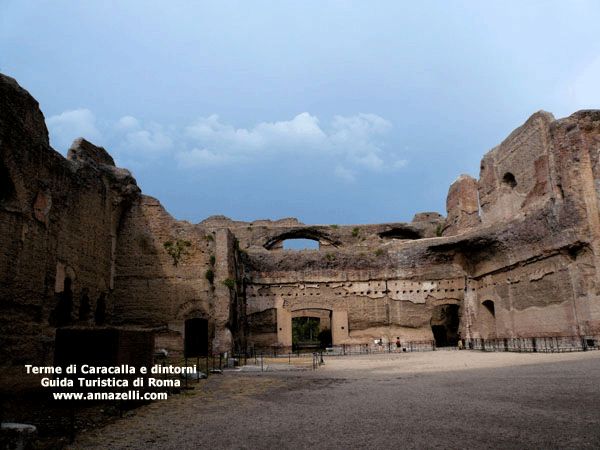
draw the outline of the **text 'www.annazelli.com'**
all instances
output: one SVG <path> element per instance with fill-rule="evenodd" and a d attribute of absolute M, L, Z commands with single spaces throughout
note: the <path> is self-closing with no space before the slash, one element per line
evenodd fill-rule
<path fill-rule="evenodd" d="M 143 400 L 147 401 L 160 400 L 166 400 L 169 394 L 163 393 L 148 392 L 141 394 L 136 389 L 124 392 L 100 392 L 78 393 L 71 393 L 57 392 L 53 393 L 54 400 Z"/>

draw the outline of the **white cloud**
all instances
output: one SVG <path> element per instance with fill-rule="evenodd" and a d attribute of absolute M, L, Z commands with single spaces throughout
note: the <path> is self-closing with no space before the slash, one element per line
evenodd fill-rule
<path fill-rule="evenodd" d="M 232 126 L 225 125 L 220 123 L 218 114 L 214 114 L 205 118 L 199 118 L 195 124 L 191 125 L 186 128 L 189 137 L 199 139 L 214 139 L 215 137 L 231 135 L 234 131 Z"/>
<path fill-rule="evenodd" d="M 336 131 L 336 134 L 347 136 L 352 135 L 357 137 L 364 138 L 370 135 L 379 134 L 384 134 L 388 132 L 392 129 L 392 123 L 374 114 L 361 114 L 349 117 L 335 116 L 333 123 L 333 127 Z"/>
<path fill-rule="evenodd" d="M 395 169 L 399 169 L 403 168 L 407 166 L 409 161 L 407 160 L 397 159 L 393 162 L 392 167 Z"/>
<path fill-rule="evenodd" d="M 392 123 L 375 114 L 360 114 L 352 116 L 335 116 L 328 132 L 321 127 L 317 117 L 304 112 L 288 121 L 262 122 L 250 129 L 238 128 L 222 122 L 219 116 L 215 114 L 197 120 L 185 129 L 185 136 L 197 150 L 182 153 L 180 160 L 194 159 L 210 165 L 227 164 L 244 161 L 269 158 L 276 154 L 281 155 L 290 154 L 294 155 L 307 154 L 323 157 L 334 157 L 343 164 L 362 169 L 378 171 L 386 169 L 397 169 L 403 166 L 396 161 L 388 161 L 384 151 L 384 143 L 377 141 L 392 129 Z M 340 165 L 338 175 L 346 179 L 354 178 L 354 172 Z"/>
<path fill-rule="evenodd" d="M 131 130 L 136 130 L 140 128 L 140 123 L 135 117 L 128 115 L 127 116 L 123 116 L 117 123 L 115 127 L 118 130 L 130 131 Z"/>
<path fill-rule="evenodd" d="M 369 169 L 377 171 L 382 169 L 384 166 L 384 161 L 375 153 L 371 152 L 360 156 L 352 156 L 351 159 L 356 165 Z"/>
<path fill-rule="evenodd" d="M 558 93 L 559 99 L 565 104 L 568 109 L 568 114 L 583 109 L 596 109 L 600 108 L 600 84 L 598 80 L 600 80 L 600 55 L 580 69 Z"/>
<path fill-rule="evenodd" d="M 171 137 L 166 134 L 159 128 L 148 130 L 147 129 L 134 131 L 126 134 L 122 144 L 124 148 L 131 152 L 159 153 L 171 149 L 173 144 Z"/>
<path fill-rule="evenodd" d="M 255 149 L 269 150 L 276 146 L 295 147 L 299 145 L 313 145 L 323 140 L 326 136 L 319 126 L 317 118 L 305 112 L 297 115 L 291 120 L 271 123 L 267 122 L 258 123 L 253 129 L 237 128 L 221 122 L 218 115 L 214 114 L 208 117 L 199 119 L 193 124 L 186 128 L 186 135 L 193 140 L 206 143 L 215 143 L 228 147 L 230 151 L 245 151 Z"/>
<path fill-rule="evenodd" d="M 189 125 L 179 128 L 173 126 L 167 127 L 154 123 L 147 124 L 131 115 L 125 115 L 115 122 L 106 122 L 102 132 L 96 127 L 96 118 L 90 110 L 81 109 L 67 112 L 47 119 L 51 134 L 58 144 L 67 149 L 75 138 L 82 136 L 93 142 L 101 137 L 108 138 L 107 150 L 119 161 L 135 161 L 136 166 L 156 161 L 169 155 L 173 156 L 181 168 L 213 167 L 217 166 L 257 162 L 264 163 L 276 158 L 307 157 L 335 167 L 335 175 L 348 181 L 354 181 L 359 171 L 373 171 L 394 170 L 404 167 L 407 162 L 386 151 L 385 136 L 392 128 L 392 123 L 375 114 L 359 114 L 351 116 L 335 116 L 328 127 L 322 127 L 318 118 L 305 111 L 288 120 L 269 122 L 261 122 L 249 128 L 238 128 L 225 122 L 216 114 L 199 118 Z"/>
<path fill-rule="evenodd" d="M 49 117 L 46 121 L 49 130 L 52 146 L 58 150 L 67 150 L 71 145 L 73 141 L 79 137 L 83 137 L 87 140 L 92 141 L 96 141 L 103 136 L 96 126 L 96 119 L 93 113 L 88 109 L 77 109 L 64 112 L 60 114 Z"/>
<path fill-rule="evenodd" d="M 319 121 L 317 117 L 313 116 L 306 112 L 296 115 L 291 121 L 283 121 L 272 123 L 261 123 L 255 129 L 256 132 L 265 137 L 266 142 L 297 145 L 304 143 L 318 143 L 327 137 L 318 124 Z"/>
<path fill-rule="evenodd" d="M 207 149 L 200 149 L 194 148 L 193 150 L 186 152 L 181 152 L 175 155 L 175 157 L 178 162 L 180 167 L 185 168 L 207 167 L 240 162 L 241 158 L 226 154 L 213 152 Z"/>
<path fill-rule="evenodd" d="M 117 141 L 116 148 L 119 153 L 139 156 L 140 154 L 155 158 L 160 154 L 168 152 L 173 146 L 174 142 L 177 138 L 175 130 L 165 130 L 162 126 L 157 124 L 143 125 L 137 118 L 128 115 L 121 118 L 114 126 L 114 130 L 116 133 L 115 140 Z"/>
<path fill-rule="evenodd" d="M 393 168 L 394 165 L 386 164 L 385 158 L 384 144 L 377 139 L 388 133 L 392 128 L 392 123 L 374 114 L 359 114 L 351 117 L 336 116 L 332 124 L 333 131 L 330 137 L 330 141 L 334 147 L 345 150 L 347 160 L 360 167 L 368 170 L 379 171 L 385 168 Z"/>
<path fill-rule="evenodd" d="M 221 123 L 217 114 L 214 114 L 208 117 L 197 119 L 195 123 L 186 128 L 186 136 L 191 139 L 201 142 L 217 143 L 228 146 L 232 149 L 238 149 L 245 146 L 254 148 L 264 145 L 263 137 L 258 133 L 241 128 L 236 130 L 233 126 Z"/>
<path fill-rule="evenodd" d="M 355 173 L 353 170 L 337 165 L 334 170 L 334 174 L 338 177 L 350 182 L 354 182 L 356 178 L 355 177 Z"/>

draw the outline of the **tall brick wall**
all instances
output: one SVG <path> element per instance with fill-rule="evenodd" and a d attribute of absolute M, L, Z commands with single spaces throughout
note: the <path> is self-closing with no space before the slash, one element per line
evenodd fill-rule
<path fill-rule="evenodd" d="M 129 172 L 110 165 L 88 160 L 88 156 L 97 148 L 92 146 L 66 159 L 50 147 L 45 123 L 36 101 L 10 78 L 0 75 L 0 176 L 1 180 L 0 209 L 0 328 L 0 364 L 21 361 L 40 361 L 49 357 L 48 342 L 54 340 L 54 325 L 93 322 L 98 300 L 110 292 L 114 255 L 113 246 L 121 213 L 140 192 Z M 79 311 L 83 302 L 84 307 L 80 318 Z"/>
<path fill-rule="evenodd" d="M 154 329 L 160 342 L 181 352 L 187 319 L 206 319 L 209 349 L 213 352 L 244 350 L 247 345 L 291 345 L 291 320 L 305 310 L 318 309 L 331 327 L 334 343 L 366 343 L 374 339 L 432 340 L 435 327 L 443 326 L 446 313 L 459 311 L 458 331 L 467 338 L 600 334 L 600 209 L 598 205 L 600 184 L 600 111 L 582 111 L 556 121 L 550 113 L 538 112 L 483 158 L 479 181 L 463 176 L 449 189 L 447 219 L 436 213 L 420 213 L 409 223 L 354 225 L 303 225 L 295 219 L 237 222 L 219 215 L 197 224 L 174 220 L 156 199 L 142 195 L 128 170 L 116 168 L 107 151 L 79 138 L 66 159 L 49 147 L 48 134 L 38 103 L 11 78 L 0 77 L 0 343 L 0 364 L 24 362 L 49 362 L 56 327 L 78 325 L 93 327 L 98 323 Z M 282 250 L 283 240 L 302 237 L 318 241 L 320 250 L 301 252 Z"/>

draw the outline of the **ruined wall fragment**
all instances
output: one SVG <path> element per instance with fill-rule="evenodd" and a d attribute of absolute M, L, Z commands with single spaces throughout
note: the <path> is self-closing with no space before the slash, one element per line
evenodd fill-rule
<path fill-rule="evenodd" d="M 471 231 L 481 224 L 479 213 L 479 201 L 477 187 L 477 180 L 467 175 L 461 175 L 450 187 L 448 193 L 446 203 L 447 217 L 445 226 L 443 230 L 443 235 L 450 236 Z"/>
<path fill-rule="evenodd" d="M 48 362 L 51 355 L 55 326 L 92 322 L 99 298 L 110 294 L 110 286 L 113 280 L 114 244 L 121 215 L 140 192 L 130 173 L 101 160 L 93 164 L 77 158 L 68 161 L 49 146 L 47 127 L 37 102 L 11 78 L 0 75 L 0 177 L 1 181 L 0 212 L 0 346 L 7 350 L 0 353 L 0 365 L 22 361 Z M 95 147 L 87 142 L 90 152 Z"/>
<path fill-rule="evenodd" d="M 206 320 L 210 350 L 218 352 L 264 346 L 291 346 L 291 319 L 313 314 L 331 329 L 334 343 L 367 343 L 377 339 L 432 340 L 441 329 L 452 342 L 459 336 L 476 339 L 535 336 L 600 334 L 600 111 L 581 111 L 558 121 L 545 111 L 536 113 L 482 159 L 480 180 L 463 175 L 449 188 L 446 219 L 436 213 L 420 213 L 409 223 L 346 225 L 305 225 L 292 218 L 243 222 L 216 215 L 196 225 L 173 219 L 156 199 L 142 195 L 129 171 L 117 168 L 107 151 L 82 139 L 75 140 L 66 160 L 48 146 L 48 133 L 36 101 L 13 80 L 3 75 L 0 79 L 0 249 L 0 343 L 5 349 L 0 364 L 24 361 L 47 362 L 55 327 L 77 323 L 88 326 L 104 323 L 154 328 L 161 343 L 182 351 L 186 320 Z M 320 251 L 282 251 L 284 239 L 305 237 L 319 242 Z"/>
<path fill-rule="evenodd" d="M 527 199 L 531 204 L 533 197 L 542 198 L 551 193 L 550 186 L 546 181 L 550 174 L 542 169 L 546 167 L 543 161 L 548 156 L 549 124 L 554 121 L 554 117 L 549 113 L 541 111 L 531 116 L 523 125 L 514 131 L 497 147 L 488 152 L 481 161 L 479 183 L 479 198 L 482 224 L 487 226 L 496 223 L 500 223 L 511 219 L 520 211 Z"/>

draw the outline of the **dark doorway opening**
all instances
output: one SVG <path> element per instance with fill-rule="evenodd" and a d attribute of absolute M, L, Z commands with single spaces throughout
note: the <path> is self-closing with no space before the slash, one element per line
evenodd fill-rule
<path fill-rule="evenodd" d="M 72 284 L 71 279 L 67 277 L 64 281 L 64 289 L 59 295 L 58 303 L 51 313 L 50 323 L 57 327 L 63 327 L 71 324 L 72 320 L 73 303 Z"/>
<path fill-rule="evenodd" d="M 482 303 L 482 307 L 479 316 L 480 326 L 480 330 L 481 336 L 490 339 L 496 338 L 496 328 L 495 307 L 495 303 L 491 300 L 487 300 Z"/>
<path fill-rule="evenodd" d="M 453 304 L 446 304 L 444 305 L 439 305 L 434 311 L 431 323 L 436 347 L 458 346 L 459 335 L 458 337 L 459 322 L 459 305 Z"/>
<path fill-rule="evenodd" d="M 493 318 L 495 318 L 495 307 L 494 302 L 490 300 L 487 300 L 483 302 L 482 305 L 485 306 L 488 311 L 489 311 Z"/>
<path fill-rule="evenodd" d="M 432 330 L 434 337 L 436 345 L 436 347 L 445 347 L 449 345 L 448 343 L 446 330 L 446 326 L 444 325 L 434 325 L 433 327 L 432 325 Z"/>
<path fill-rule="evenodd" d="M 332 334 L 330 329 L 323 329 L 325 330 L 321 330 L 318 336 L 319 345 L 321 349 L 325 349 L 332 346 Z"/>
<path fill-rule="evenodd" d="M 507 186 L 512 189 L 513 189 L 517 186 L 517 182 L 515 177 L 512 173 L 508 172 L 503 176 L 503 184 Z"/>
<path fill-rule="evenodd" d="M 10 202 L 15 199 L 16 193 L 14 185 L 11 179 L 10 174 L 7 168 L 0 162 L 0 203 L 6 202 Z"/>
<path fill-rule="evenodd" d="M 306 316 L 302 317 L 296 317 L 292 318 L 292 346 L 294 350 L 311 349 L 319 348 L 320 318 L 318 317 L 313 317 Z"/>
<path fill-rule="evenodd" d="M 185 329 L 184 352 L 186 358 L 205 356 L 208 354 L 208 320 L 199 318 L 192 319 L 185 320 Z"/>

